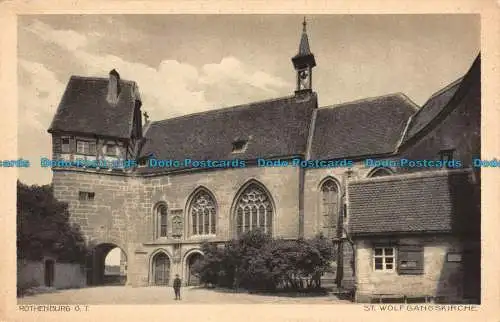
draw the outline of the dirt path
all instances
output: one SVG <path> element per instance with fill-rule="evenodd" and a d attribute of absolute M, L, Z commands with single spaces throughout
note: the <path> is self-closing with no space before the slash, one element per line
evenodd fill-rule
<path fill-rule="evenodd" d="M 186 287 L 182 289 L 182 301 L 175 301 L 172 287 L 145 287 L 137 288 L 121 286 L 105 286 L 103 287 L 97 287 L 78 289 L 56 291 L 52 293 L 39 294 L 18 299 L 18 304 L 171 304 L 175 303 L 184 304 L 247 304 L 258 303 L 263 304 L 267 303 L 300 304 L 347 304 L 352 302 L 337 299 L 333 296 L 309 297 L 305 296 L 299 297 L 291 297 L 267 295 L 259 295 L 243 293 L 236 293 L 207 289 L 191 287 Z"/>

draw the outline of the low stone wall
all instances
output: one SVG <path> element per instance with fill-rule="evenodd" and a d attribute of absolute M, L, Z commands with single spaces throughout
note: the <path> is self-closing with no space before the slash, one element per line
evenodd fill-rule
<path fill-rule="evenodd" d="M 78 264 L 68 263 L 63 263 L 55 262 L 54 268 L 53 283 L 52 287 L 57 289 L 76 288 L 85 287 L 86 283 L 86 274 L 84 268 Z M 18 288 L 27 288 L 45 286 L 45 265 L 44 261 L 37 261 L 17 260 L 17 282 Z"/>

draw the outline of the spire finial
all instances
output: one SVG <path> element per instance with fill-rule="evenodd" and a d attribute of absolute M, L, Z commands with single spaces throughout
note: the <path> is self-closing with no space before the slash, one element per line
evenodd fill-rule
<path fill-rule="evenodd" d="M 306 21 L 306 17 L 304 15 L 303 24 L 302 22 L 303 27 L 303 31 L 305 34 L 306 30 L 306 23 L 307 25 Z"/>

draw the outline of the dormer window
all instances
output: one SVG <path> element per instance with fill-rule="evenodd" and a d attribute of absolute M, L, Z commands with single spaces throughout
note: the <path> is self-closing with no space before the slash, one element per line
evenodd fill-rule
<path fill-rule="evenodd" d="M 454 150 L 452 149 L 448 149 L 450 150 L 444 150 L 440 151 L 439 156 L 441 161 L 452 161 L 453 159 L 454 154 Z"/>
<path fill-rule="evenodd" d="M 232 143 L 232 153 L 241 153 L 245 151 L 247 146 L 247 140 L 237 140 Z"/>

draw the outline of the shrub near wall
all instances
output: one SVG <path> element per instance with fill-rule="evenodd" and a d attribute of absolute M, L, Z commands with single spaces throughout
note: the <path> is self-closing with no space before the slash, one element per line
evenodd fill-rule
<path fill-rule="evenodd" d="M 17 289 L 18 295 L 25 294 L 27 290 L 44 285 L 44 258 L 47 254 L 55 260 L 55 266 L 54 287 L 59 288 L 80 287 L 85 285 L 86 275 L 82 268 L 88 251 L 80 227 L 68 221 L 70 216 L 67 203 L 60 202 L 54 197 L 52 187 L 48 185 L 41 186 L 35 185 L 29 186 L 17 181 L 17 188 L 17 267 Z"/>
<path fill-rule="evenodd" d="M 321 287 L 321 276 L 331 268 L 330 264 L 335 258 L 334 248 L 332 242 L 320 235 L 312 239 L 285 240 L 272 238 L 257 229 L 245 234 L 240 239 L 227 242 L 223 248 L 211 243 L 204 243 L 201 248 L 205 255 L 203 260 L 194 267 L 194 272 L 199 275 L 203 283 L 229 288 L 240 288 L 259 291 L 277 291 L 281 289 L 291 290 L 308 289 L 316 289 Z"/>

